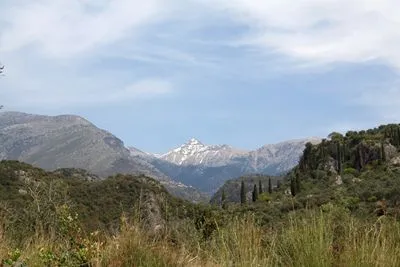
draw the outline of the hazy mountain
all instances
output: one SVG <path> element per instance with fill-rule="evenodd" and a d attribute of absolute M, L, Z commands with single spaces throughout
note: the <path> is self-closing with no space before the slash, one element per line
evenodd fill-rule
<path fill-rule="evenodd" d="M 107 131 L 98 128 L 88 121 L 81 117 L 73 115 L 49 116 L 36 115 L 17 112 L 1 112 L 0 117 L 0 159 L 19 160 L 49 170 L 53 170 L 61 168 L 74 168 L 85 169 L 103 178 L 117 173 L 128 174 L 144 174 L 162 181 L 170 191 L 177 195 L 190 198 L 199 196 L 194 189 L 173 181 L 163 172 L 159 170 L 142 156 L 131 156 L 132 152 L 127 149 L 122 141 Z"/>
<path fill-rule="evenodd" d="M 209 194 L 213 194 L 226 180 L 245 175 L 252 174 L 278 175 L 288 171 L 298 164 L 299 157 L 302 155 L 306 142 L 310 142 L 315 144 L 320 142 L 320 138 L 313 138 L 288 141 L 276 144 L 266 145 L 254 151 L 246 151 L 234 148 L 228 145 L 206 145 L 193 138 L 183 145 L 160 156 L 152 155 L 146 153 L 139 155 L 136 149 L 132 149 L 132 155 L 136 155 L 149 162 L 158 169 L 174 179 L 188 185 L 194 186 L 200 190 Z"/>

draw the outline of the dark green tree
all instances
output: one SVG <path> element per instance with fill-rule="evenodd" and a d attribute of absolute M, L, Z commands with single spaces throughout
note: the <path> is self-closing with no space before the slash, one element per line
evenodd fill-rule
<path fill-rule="evenodd" d="M 222 190 L 221 199 L 221 204 L 223 205 L 224 204 L 226 200 L 226 196 L 225 189 Z"/>
<path fill-rule="evenodd" d="M 279 179 L 277 182 L 277 188 L 280 189 L 281 187 L 281 182 Z"/>
<path fill-rule="evenodd" d="M 257 186 L 255 183 L 254 186 L 252 194 L 252 198 L 253 202 L 256 202 L 258 199 L 258 191 Z"/>
<path fill-rule="evenodd" d="M 269 194 L 272 194 L 272 182 L 271 178 L 269 178 L 268 183 L 268 190 Z"/>
<path fill-rule="evenodd" d="M 397 128 L 397 146 L 400 147 L 400 128 L 398 125 Z"/>
<path fill-rule="evenodd" d="M 300 177 L 299 173 L 296 173 L 295 178 L 295 191 L 297 195 L 301 190 L 301 184 Z"/>
<path fill-rule="evenodd" d="M 384 163 L 386 160 L 386 153 L 384 143 L 385 142 L 381 142 L 381 158 Z"/>
<path fill-rule="evenodd" d="M 340 175 L 342 171 L 342 159 L 341 146 L 339 142 L 337 142 L 336 146 L 336 150 L 337 158 L 336 156 L 337 162 L 337 171 Z"/>
<path fill-rule="evenodd" d="M 361 142 L 357 147 L 356 152 L 356 156 L 357 168 L 359 171 L 363 169 L 364 167 L 364 152 L 363 145 Z"/>
<path fill-rule="evenodd" d="M 293 197 L 296 196 L 296 186 L 295 177 L 291 177 L 290 183 L 290 187 L 291 193 Z"/>
<path fill-rule="evenodd" d="M 241 204 L 245 204 L 246 202 L 246 190 L 244 181 L 241 182 L 241 187 L 240 196 Z"/>
<path fill-rule="evenodd" d="M 259 180 L 259 189 L 258 187 L 259 191 L 259 194 L 262 194 L 263 192 L 262 182 L 263 181 Z"/>
<path fill-rule="evenodd" d="M 306 171 L 310 169 L 312 161 L 311 155 L 312 153 L 312 147 L 313 147 L 312 143 L 308 142 L 306 145 L 299 163 L 299 167 L 302 171 Z"/>

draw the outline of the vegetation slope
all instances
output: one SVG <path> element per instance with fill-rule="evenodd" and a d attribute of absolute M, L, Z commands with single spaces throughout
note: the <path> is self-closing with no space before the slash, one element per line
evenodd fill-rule
<path fill-rule="evenodd" d="M 399 163 L 400 125 L 386 125 L 367 131 L 349 132 L 345 135 L 333 133 L 319 145 L 308 144 L 298 166 L 281 180 L 280 186 L 272 179 L 269 187 L 270 177 L 255 176 L 234 181 L 236 198 L 230 200 L 222 190 L 213 205 L 193 204 L 170 196 L 158 182 L 143 176 L 116 175 L 103 181 L 95 181 L 86 171 L 69 169 L 48 172 L 17 162 L 1 162 L 0 167 L 0 257 L 4 266 L 349 266 L 400 266 L 400 224 L 398 220 L 400 177 Z M 242 191 L 242 184 L 251 189 Z M 260 179 L 263 190 L 259 191 Z M 255 187 L 258 194 L 253 194 Z"/>

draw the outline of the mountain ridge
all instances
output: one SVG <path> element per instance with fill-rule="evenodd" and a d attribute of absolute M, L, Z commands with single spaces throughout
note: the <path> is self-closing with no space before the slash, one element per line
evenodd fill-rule
<path fill-rule="evenodd" d="M 0 160 L 19 160 L 50 171 L 62 168 L 69 168 L 84 169 L 103 178 L 119 173 L 137 175 L 142 174 L 159 180 L 173 193 L 178 196 L 191 199 L 195 197 L 203 198 L 195 189 L 184 185 L 178 181 L 174 181 L 163 172 L 158 169 L 147 160 L 142 157 L 135 157 L 131 155 L 131 151 L 126 148 L 122 140 L 105 130 L 96 127 L 93 123 L 77 115 L 65 115 L 51 116 L 31 114 L 21 112 L 3 111 L 0 116 Z"/>
<path fill-rule="evenodd" d="M 143 157 L 169 176 L 176 180 L 192 186 L 211 195 L 215 193 L 218 188 L 223 185 L 225 181 L 234 178 L 252 174 L 279 175 L 289 171 L 297 165 L 305 147 L 306 143 L 310 142 L 314 144 L 321 142 L 321 139 L 317 137 L 310 137 L 312 138 L 296 139 L 280 142 L 276 144 L 267 144 L 255 150 L 241 150 L 225 144 L 221 145 L 205 145 L 196 138 L 192 138 L 186 143 L 159 156 L 147 154 Z M 135 148 L 130 148 L 133 154 L 138 155 Z"/>

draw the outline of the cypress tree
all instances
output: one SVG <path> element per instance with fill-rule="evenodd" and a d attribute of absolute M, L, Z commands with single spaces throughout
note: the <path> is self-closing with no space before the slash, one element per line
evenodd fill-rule
<path fill-rule="evenodd" d="M 400 147 L 400 129 L 398 126 L 397 129 L 397 147 Z"/>
<path fill-rule="evenodd" d="M 262 194 L 263 192 L 262 182 L 263 181 L 259 180 L 259 189 L 258 187 L 259 191 L 259 194 Z"/>
<path fill-rule="evenodd" d="M 297 195 L 299 193 L 301 188 L 300 188 L 301 186 L 300 177 L 298 173 L 296 173 L 295 180 L 295 191 Z"/>
<path fill-rule="evenodd" d="M 241 187 L 240 196 L 241 204 L 245 204 L 246 202 L 246 190 L 244 181 L 241 182 Z"/>
<path fill-rule="evenodd" d="M 291 177 L 290 186 L 291 193 L 293 197 L 296 196 L 296 191 L 295 178 L 293 177 Z"/>
<path fill-rule="evenodd" d="M 268 190 L 269 194 L 272 194 L 272 183 L 271 178 L 269 178 L 268 183 Z"/>
<path fill-rule="evenodd" d="M 225 189 L 223 189 L 221 197 L 221 204 L 223 205 L 224 204 L 226 200 L 226 196 Z"/>
<path fill-rule="evenodd" d="M 258 185 L 254 184 L 253 192 L 252 194 L 252 198 L 253 202 L 256 202 L 258 199 L 258 193 L 257 186 Z"/>
<path fill-rule="evenodd" d="M 342 164 L 341 149 L 340 143 L 338 141 L 336 150 L 337 154 L 337 170 L 340 175 L 342 171 Z"/>
<path fill-rule="evenodd" d="M 364 167 L 364 159 L 363 154 L 362 143 L 360 143 L 357 148 L 358 157 L 359 165 L 359 170 L 363 169 Z"/>
<path fill-rule="evenodd" d="M 384 163 L 386 160 L 386 154 L 384 144 L 382 141 L 381 146 L 381 158 Z"/>

